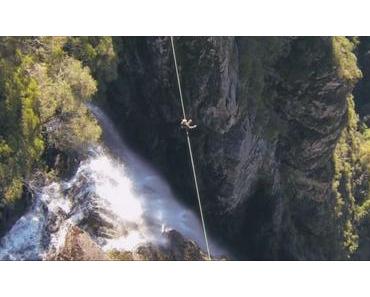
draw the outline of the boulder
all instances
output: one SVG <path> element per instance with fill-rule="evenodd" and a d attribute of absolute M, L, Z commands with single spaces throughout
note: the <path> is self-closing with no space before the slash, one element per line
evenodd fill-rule
<path fill-rule="evenodd" d="M 54 255 L 50 255 L 47 260 L 81 261 L 98 260 L 108 260 L 108 258 L 104 252 L 92 239 L 87 233 L 75 225 L 68 230 L 65 238 L 64 245 Z"/>

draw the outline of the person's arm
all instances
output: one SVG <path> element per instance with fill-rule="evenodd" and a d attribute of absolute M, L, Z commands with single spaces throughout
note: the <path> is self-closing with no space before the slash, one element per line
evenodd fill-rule
<path fill-rule="evenodd" d="M 181 129 L 185 129 L 187 127 L 187 123 L 186 119 L 182 119 L 180 123 L 180 125 Z"/>

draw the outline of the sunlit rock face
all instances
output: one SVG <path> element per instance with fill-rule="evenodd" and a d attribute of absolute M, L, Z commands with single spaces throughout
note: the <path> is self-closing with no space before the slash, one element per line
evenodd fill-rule
<path fill-rule="evenodd" d="M 199 260 L 205 255 L 202 251 L 205 247 L 202 228 L 198 216 L 178 202 L 165 180 L 151 167 L 128 149 L 117 134 L 109 120 L 97 107 L 93 110 L 104 128 L 109 128 L 104 136 L 107 146 L 91 147 L 88 157 L 80 163 L 74 176 L 69 181 L 48 182 L 35 193 L 35 201 L 27 213 L 17 221 L 13 227 L 0 241 L 0 260 L 104 260 L 109 259 L 109 252 L 113 250 L 120 252 L 134 252 L 140 247 L 144 248 L 149 246 L 165 255 L 173 253 L 176 249 L 171 247 L 172 242 L 166 234 L 172 230 L 177 230 L 178 237 L 177 243 L 186 244 L 186 250 L 191 249 L 194 260 Z M 224 253 L 211 239 L 211 250 L 214 255 L 220 255 Z M 154 254 L 146 253 L 145 260 L 158 258 Z M 186 254 L 186 260 L 193 258 Z M 181 261 L 181 255 L 175 258 Z"/>
<path fill-rule="evenodd" d="M 64 243 L 63 243 L 57 252 L 49 254 L 46 258 L 46 260 L 71 261 L 69 260 L 78 261 L 100 260 L 104 261 L 109 259 L 104 252 L 99 246 L 98 244 L 94 242 L 88 234 L 76 226 L 71 226 L 68 230 L 64 239 Z"/>
<path fill-rule="evenodd" d="M 207 254 L 203 252 L 195 242 L 185 238 L 178 232 L 174 230 L 167 230 L 162 233 L 163 238 L 166 240 L 166 244 L 162 245 L 154 245 L 150 243 L 137 247 L 134 251 L 121 251 L 114 249 L 108 253 L 110 259 L 115 260 L 140 260 L 173 261 L 181 260 L 182 261 L 193 261 L 210 260 Z M 212 257 L 212 260 L 226 260 L 226 257 Z"/>

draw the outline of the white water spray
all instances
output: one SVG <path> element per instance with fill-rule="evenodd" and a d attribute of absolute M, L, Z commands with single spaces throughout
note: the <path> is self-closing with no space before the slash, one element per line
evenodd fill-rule
<path fill-rule="evenodd" d="M 117 249 L 122 250 L 133 250 L 138 246 L 146 243 L 165 244 L 162 233 L 169 229 L 174 229 L 181 233 L 184 237 L 195 241 L 204 251 L 205 249 L 202 227 L 199 219 L 194 212 L 179 203 L 165 180 L 150 166 L 127 147 L 106 115 L 98 107 L 90 107 L 102 126 L 104 135 L 104 142 L 109 151 L 101 146 L 91 148 L 90 155 L 86 160 L 82 162 L 73 178 L 67 182 L 53 183 L 40 190 L 32 207 L 12 228 L 0 241 L 0 259 L 20 259 L 24 260 L 41 259 L 51 251 L 57 251 L 59 247 L 63 245 L 65 236 L 70 226 L 84 224 L 84 221 L 93 219 L 99 226 L 98 230 L 90 233 L 95 241 L 105 250 Z M 221 255 L 226 253 L 211 241 L 210 245 L 214 255 Z"/>

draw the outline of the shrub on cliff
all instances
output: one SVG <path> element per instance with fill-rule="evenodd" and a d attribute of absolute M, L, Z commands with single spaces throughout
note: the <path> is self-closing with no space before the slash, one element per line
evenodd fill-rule
<path fill-rule="evenodd" d="M 97 89 L 96 82 L 90 74 L 90 69 L 75 58 L 68 55 L 63 49 L 67 38 L 59 37 L 40 37 L 36 38 L 26 37 L 3 37 L 0 42 L 0 124 L 1 128 L 0 133 L 0 226 L 1 222 L 1 209 L 13 204 L 21 197 L 24 186 L 34 169 L 44 167 L 42 154 L 46 148 L 54 147 L 64 151 L 84 149 L 90 143 L 98 140 L 101 132 L 96 120 L 92 118 L 84 102 L 92 97 Z"/>
<path fill-rule="evenodd" d="M 369 129 L 366 127 L 360 127 L 358 116 L 355 111 L 355 104 L 352 96 L 347 97 L 348 107 L 348 113 L 347 111 L 348 122 L 347 126 L 342 132 L 334 153 L 334 166 L 335 172 L 333 184 L 333 188 L 336 195 L 336 205 L 335 209 L 337 218 L 343 223 L 343 246 L 347 251 L 349 256 L 355 253 L 359 246 L 359 242 L 361 235 L 358 229 L 363 225 L 365 218 L 369 216 L 370 212 L 370 148 Z"/>
<path fill-rule="evenodd" d="M 352 83 L 356 83 L 362 76 L 361 70 L 357 66 L 357 58 L 353 52 L 355 45 L 355 43 L 351 41 L 347 38 L 343 36 L 337 36 L 332 38 L 333 56 L 336 63 L 338 67 L 338 72 L 342 79 L 344 79 Z"/>
<path fill-rule="evenodd" d="M 98 87 L 97 97 L 101 100 L 107 88 L 107 84 L 117 78 L 117 72 L 118 58 L 116 54 L 114 43 L 112 37 L 103 36 L 105 37 L 69 37 L 64 45 L 65 51 L 78 60 L 82 61 L 83 65 L 87 66 L 91 69 L 92 73 L 98 84 L 99 88 Z"/>

